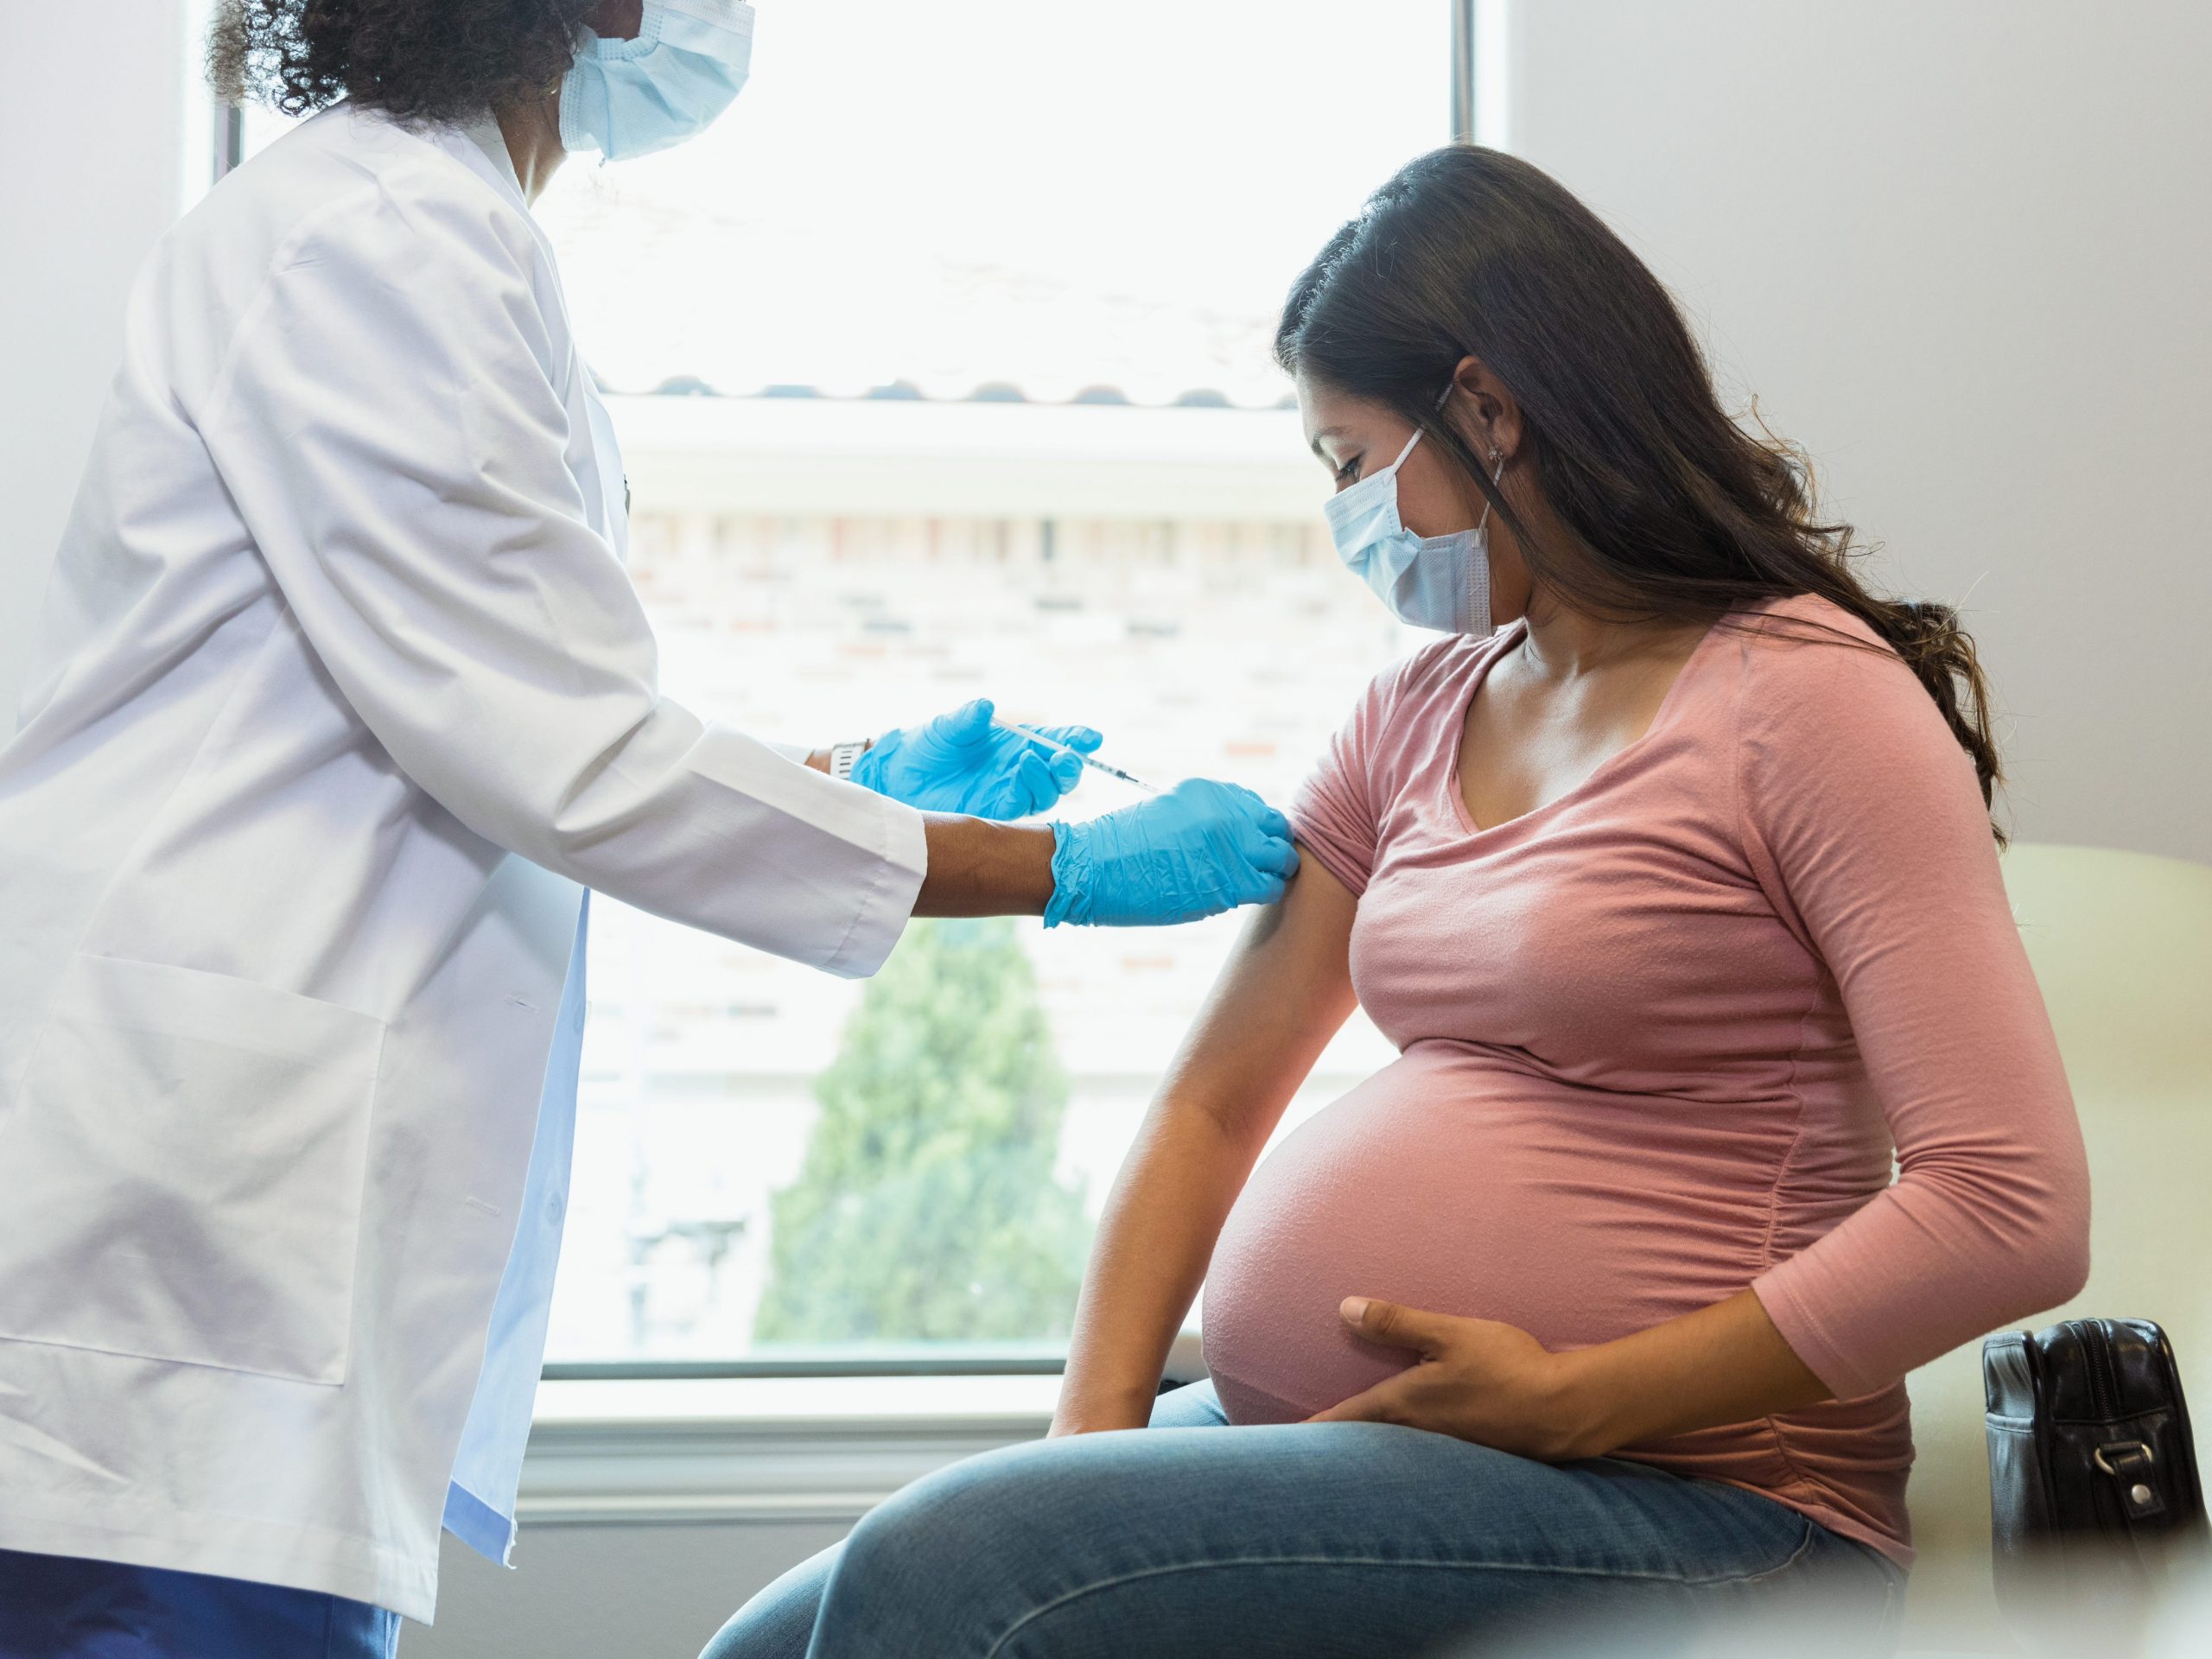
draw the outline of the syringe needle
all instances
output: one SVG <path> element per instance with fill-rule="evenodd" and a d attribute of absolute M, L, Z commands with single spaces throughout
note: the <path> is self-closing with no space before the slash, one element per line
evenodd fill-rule
<path fill-rule="evenodd" d="M 1033 729 L 994 715 L 995 723 L 1054 751 L 1075 756 L 1083 765 L 1100 771 L 1154 795 L 1161 792 L 1158 788 L 1124 771 Z"/>

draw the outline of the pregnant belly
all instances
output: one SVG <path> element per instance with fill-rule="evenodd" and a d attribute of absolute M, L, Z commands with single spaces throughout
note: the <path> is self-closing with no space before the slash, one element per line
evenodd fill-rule
<path fill-rule="evenodd" d="M 1203 1304 L 1204 1351 L 1223 1404 L 1232 1422 L 1295 1421 L 1344 1400 L 1402 1368 L 1413 1356 L 1352 1337 L 1337 1313 L 1342 1299 L 1356 1294 L 1518 1325 L 1553 1349 L 1592 1345 L 1725 1298 L 1750 1281 L 1764 1242 L 1770 1166 L 1760 1144 L 1716 1147 L 1711 1124 L 1665 1126 L 1653 1118 L 1697 1109 L 1677 1101 L 1615 1096 L 1550 1083 L 1453 1046 L 1421 1044 L 1296 1130 L 1255 1169 L 1225 1225 L 1210 1268 Z"/>

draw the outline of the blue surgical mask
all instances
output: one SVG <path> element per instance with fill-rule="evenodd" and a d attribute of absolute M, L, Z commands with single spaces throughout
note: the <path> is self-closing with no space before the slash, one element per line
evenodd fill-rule
<path fill-rule="evenodd" d="M 1336 494 L 1325 504 L 1325 513 L 1340 559 L 1402 620 L 1422 628 L 1484 637 L 1493 632 L 1486 527 L 1489 503 L 1475 528 L 1434 537 L 1420 537 L 1403 526 L 1399 516 L 1397 474 L 1423 435 L 1418 428 L 1395 462 Z M 1502 457 L 1491 482 L 1503 477 Z"/>
<path fill-rule="evenodd" d="M 728 106 L 747 79 L 753 25 L 753 7 L 739 0 L 645 0 L 639 32 L 634 40 L 607 39 L 584 29 L 582 44 L 561 86 L 560 136 L 567 150 L 598 150 L 607 160 L 623 160 L 668 148 L 702 131 Z"/>

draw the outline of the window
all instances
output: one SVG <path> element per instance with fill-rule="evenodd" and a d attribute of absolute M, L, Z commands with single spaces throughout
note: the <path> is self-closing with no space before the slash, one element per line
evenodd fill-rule
<path fill-rule="evenodd" d="M 576 336 L 608 393 L 634 492 L 631 568 L 658 630 L 669 693 L 762 737 L 817 743 L 877 733 L 988 693 L 1012 718 L 1097 724 L 1110 759 L 1141 777 L 1222 776 L 1286 800 L 1372 673 L 1414 642 L 1337 564 L 1319 514 L 1327 487 L 1268 352 L 1281 296 L 1327 236 L 1398 164 L 1449 137 L 1452 8 L 1430 1 L 1150 0 L 1107 11 L 1001 0 L 762 5 L 751 81 L 728 116 L 696 142 L 616 168 L 572 161 L 537 209 L 559 252 Z M 1166 930 L 1043 931 L 1034 921 L 916 925 L 876 981 L 850 985 L 629 911 L 595 899 L 577 1157 L 548 1361 L 775 1363 L 823 1369 L 917 1357 L 945 1365 L 1057 1361 L 1092 1223 L 1155 1082 L 1242 921 Z M 1391 1055 L 1357 1020 L 1327 1052 L 1287 1120 L 1294 1124 Z M 1093 773 L 1065 809 L 1087 815 L 1135 798 Z"/>
<path fill-rule="evenodd" d="M 559 249 L 578 336 L 609 390 L 635 493 L 632 566 L 659 630 L 671 693 L 762 735 L 810 742 L 872 734 L 988 692 L 1015 719 L 1090 721 L 1108 733 L 1109 757 L 1142 778 L 1221 775 L 1286 798 L 1372 673 L 1408 642 L 1336 563 L 1318 512 L 1326 490 L 1268 354 L 1274 314 L 1293 276 L 1395 167 L 1449 136 L 1449 14 L 1431 0 L 1342 5 L 1189 0 L 1101 11 L 992 0 L 938 8 L 855 0 L 760 12 L 753 79 L 728 118 L 696 143 L 626 165 L 564 168 L 539 210 Z M 847 984 L 597 902 L 577 1168 L 551 1338 L 550 1360 L 1046 1357 L 1061 1352 L 1090 1224 L 1166 1061 L 1239 925 L 1236 918 L 1184 929 L 1046 932 L 1035 924 L 918 924 L 877 981 Z M 1334 1045 L 1291 1116 L 1329 1101 L 1390 1054 L 1363 1024 Z M 1066 809 L 1087 814 L 1133 798 L 1094 774 Z"/>

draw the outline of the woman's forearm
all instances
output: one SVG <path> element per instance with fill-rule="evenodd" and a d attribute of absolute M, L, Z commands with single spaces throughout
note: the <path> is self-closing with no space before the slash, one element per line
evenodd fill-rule
<path fill-rule="evenodd" d="M 1346 959 L 1355 899 L 1318 861 L 1307 859 L 1281 906 L 1255 913 L 1170 1071 L 1108 1200 L 1078 1304 L 1056 1433 L 1139 1427 L 1147 1421 L 1168 1349 L 1202 1282 L 1221 1228 L 1290 1097 L 1354 1005 Z"/>
<path fill-rule="evenodd" d="M 1746 1289 L 1719 1303 L 1618 1339 L 1580 1350 L 1548 1351 L 1524 1330 L 1502 1323 L 1357 1297 L 1346 1299 L 1342 1313 L 1357 1335 L 1372 1343 L 1406 1351 L 1410 1363 L 1382 1382 L 1316 1415 L 1316 1421 L 1377 1421 L 1428 1429 L 1544 1461 L 1560 1462 L 1595 1457 L 1702 1428 L 1745 1422 L 1827 1400 L 1832 1392 L 1796 1355 L 1768 1318 L 1755 1292 Z"/>
<path fill-rule="evenodd" d="M 1745 1289 L 1717 1304 L 1616 1340 L 1560 1356 L 1567 1401 L 1563 1417 L 1577 1428 L 1569 1455 L 1586 1457 L 1705 1427 L 1748 1421 L 1828 1400 L 1833 1393 L 1789 1347 L 1753 1291 Z"/>
<path fill-rule="evenodd" d="M 1217 1235 L 1258 1154 L 1258 1143 L 1238 1135 L 1210 1114 L 1163 1103 L 1148 1116 L 1109 1196 L 1088 1265 L 1074 1323 L 1067 1371 L 1054 1425 L 1055 1433 L 1138 1427 L 1147 1421 L 1168 1350 L 1202 1283 Z"/>
<path fill-rule="evenodd" d="M 1008 824 L 956 814 L 931 813 L 924 815 L 927 865 L 913 914 L 926 917 L 968 917 L 994 915 L 1041 915 L 1052 897 L 1054 839 L 1049 828 L 1037 824 Z M 809 753 L 803 764 L 824 774 L 831 771 L 831 750 L 819 747 Z"/>
<path fill-rule="evenodd" d="M 923 917 L 967 917 L 996 915 L 1041 915 L 1052 898 L 1054 840 L 1050 829 L 1039 823 L 1012 824 L 950 813 L 925 814 L 927 867 L 913 913 Z M 831 751 L 827 747 L 810 750 L 802 764 L 824 774 L 831 772 Z"/>
<path fill-rule="evenodd" d="M 1046 825 L 999 823 L 975 817 L 932 813 L 925 815 L 927 867 L 913 913 L 921 917 L 953 917 L 1043 914 L 1054 893 L 1053 861 L 1056 838 Z"/>

